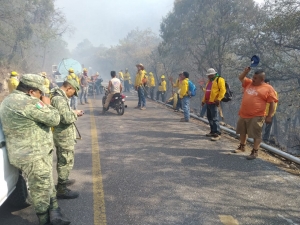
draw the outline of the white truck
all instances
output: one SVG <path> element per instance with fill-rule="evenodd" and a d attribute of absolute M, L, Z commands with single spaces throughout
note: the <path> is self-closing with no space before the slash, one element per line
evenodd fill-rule
<path fill-rule="evenodd" d="M 0 206 L 7 200 L 11 205 L 16 206 L 23 206 L 27 204 L 28 192 L 27 186 L 25 180 L 17 168 L 16 168 L 9 163 L 7 152 L 5 145 L 5 139 L 2 128 L 2 126 L 0 123 Z"/>

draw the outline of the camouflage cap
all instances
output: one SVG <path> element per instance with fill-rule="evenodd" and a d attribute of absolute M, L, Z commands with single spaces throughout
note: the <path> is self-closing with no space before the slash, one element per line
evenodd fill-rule
<path fill-rule="evenodd" d="M 66 81 L 75 89 L 75 94 L 73 95 L 78 96 L 78 93 L 80 89 L 80 87 L 77 81 L 73 79 L 70 79 Z"/>
<path fill-rule="evenodd" d="M 46 89 L 44 85 L 44 78 L 42 76 L 35 74 L 25 74 L 21 77 L 20 82 L 22 82 L 24 84 L 34 88 L 40 89 L 39 90 L 44 93 L 46 92 Z"/>

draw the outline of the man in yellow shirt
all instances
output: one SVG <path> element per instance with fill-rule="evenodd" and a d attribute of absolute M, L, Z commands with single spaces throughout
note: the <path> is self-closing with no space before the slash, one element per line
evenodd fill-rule
<path fill-rule="evenodd" d="M 136 109 L 140 108 L 141 110 L 145 110 L 146 108 L 146 104 L 145 91 L 144 87 L 143 80 L 145 77 L 145 72 L 143 64 L 142 65 L 141 63 L 136 65 L 137 69 L 138 69 L 135 80 L 135 86 L 134 84 L 136 91 L 137 89 L 138 95 L 138 106 L 134 108 L 136 108 Z"/>
<path fill-rule="evenodd" d="M 177 93 L 175 92 L 174 91 L 173 95 L 177 95 L 177 98 L 178 100 L 175 106 L 173 106 L 175 112 L 178 112 L 182 107 L 181 103 L 181 99 L 179 97 L 181 87 L 182 83 L 183 78 L 184 79 L 182 71 L 179 75 L 179 76 L 175 83 L 173 83 L 173 79 L 174 78 L 170 77 L 170 81 L 171 81 L 174 88 L 178 88 Z"/>
<path fill-rule="evenodd" d="M 124 76 L 124 85 L 125 89 L 124 92 L 128 92 L 126 91 L 130 92 L 130 85 L 129 81 L 131 80 L 130 73 L 128 72 L 128 68 L 126 68 Z"/>
<path fill-rule="evenodd" d="M 167 85 L 165 79 L 165 75 L 162 75 L 161 78 L 161 83 L 160 81 L 157 93 L 156 100 L 159 100 L 159 97 L 161 94 L 162 102 L 164 102 L 166 101 L 166 97 Z"/>
<path fill-rule="evenodd" d="M 12 71 L 10 75 L 10 78 L 8 80 L 8 85 L 9 93 L 10 93 L 17 88 L 18 84 L 19 86 L 18 73 L 16 71 Z"/>
<path fill-rule="evenodd" d="M 155 84 L 155 80 L 154 76 L 152 72 L 150 72 L 149 75 L 149 79 L 148 83 L 150 84 L 148 84 L 150 88 L 150 96 L 153 101 L 154 99 L 154 94 Z"/>
<path fill-rule="evenodd" d="M 189 87 L 189 83 L 188 85 L 189 79 L 189 73 L 187 72 L 183 72 L 183 79 L 181 83 L 181 87 L 179 97 L 181 99 L 182 103 L 182 107 L 184 115 L 184 118 L 181 119 L 180 122 L 189 122 L 190 116 L 190 104 Z"/>
<path fill-rule="evenodd" d="M 45 72 L 41 72 L 41 75 L 44 79 L 44 85 L 46 92 L 45 90 L 45 95 L 46 97 L 50 97 L 50 82 L 48 78 L 47 77 L 47 73 Z"/>
<path fill-rule="evenodd" d="M 263 138 L 263 140 L 265 143 L 269 143 L 270 139 L 271 130 L 272 128 L 273 118 L 276 112 L 277 106 L 278 103 L 276 101 L 274 109 L 274 113 L 272 115 L 272 121 L 270 123 L 266 123 L 265 126 Z M 266 106 L 265 114 L 268 115 L 269 113 L 270 103 L 267 103 Z M 272 85 L 270 83 L 270 79 L 265 79 L 265 83 L 270 84 L 268 85 Z M 275 93 L 278 100 L 278 94 L 275 90 Z"/>

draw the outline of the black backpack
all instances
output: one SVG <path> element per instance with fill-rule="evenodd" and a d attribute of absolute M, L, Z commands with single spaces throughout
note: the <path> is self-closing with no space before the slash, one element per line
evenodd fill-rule
<path fill-rule="evenodd" d="M 227 83 L 225 79 L 223 80 L 225 80 L 225 84 L 226 92 L 223 99 L 220 101 L 224 102 L 228 102 L 231 101 L 233 97 L 233 93 L 230 88 L 229 84 Z M 219 76 L 217 79 L 217 84 L 218 82 Z"/>

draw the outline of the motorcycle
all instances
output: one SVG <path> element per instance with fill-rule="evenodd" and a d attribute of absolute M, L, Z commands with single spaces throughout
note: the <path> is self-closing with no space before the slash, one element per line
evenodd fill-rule
<path fill-rule="evenodd" d="M 125 111 L 125 108 L 127 108 L 127 105 L 125 105 L 125 100 L 126 96 L 125 95 L 120 93 L 115 93 L 110 102 L 108 107 L 107 107 L 106 111 L 108 111 L 109 108 L 112 108 L 117 111 L 118 115 L 123 115 Z M 102 99 L 102 102 L 103 108 L 107 97 L 107 96 L 109 93 L 107 89 L 105 89 L 105 94 Z"/>

